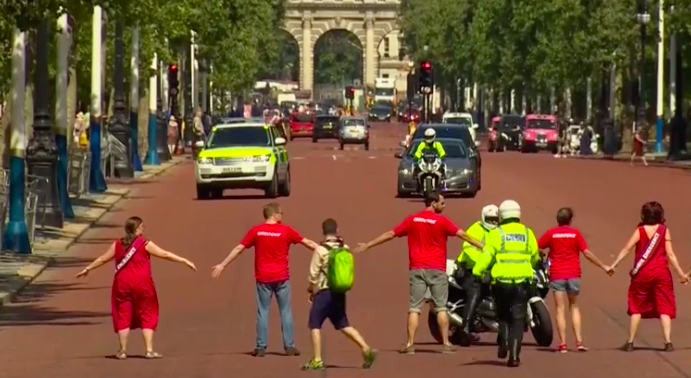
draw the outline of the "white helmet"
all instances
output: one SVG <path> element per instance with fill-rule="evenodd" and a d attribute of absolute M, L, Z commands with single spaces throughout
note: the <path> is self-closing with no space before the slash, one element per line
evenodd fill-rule
<path fill-rule="evenodd" d="M 499 214 L 499 208 L 495 205 L 486 205 L 488 206 L 483 207 L 481 214 L 481 223 L 485 229 L 489 230 L 493 229 L 497 227 L 497 223 L 488 222 L 488 218 L 498 218 Z"/>
<path fill-rule="evenodd" d="M 427 128 L 424 133 L 424 137 L 426 141 L 432 141 L 435 139 L 436 135 L 436 131 L 432 128 Z"/>
<path fill-rule="evenodd" d="M 512 200 L 504 200 L 500 205 L 498 209 L 498 213 L 501 220 L 511 218 L 516 218 L 521 219 L 521 210 L 520 206 L 516 201 Z"/>

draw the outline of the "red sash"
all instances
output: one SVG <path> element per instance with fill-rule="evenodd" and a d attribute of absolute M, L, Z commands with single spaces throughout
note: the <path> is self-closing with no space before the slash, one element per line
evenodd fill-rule
<path fill-rule="evenodd" d="M 130 261 L 134 255 L 141 247 L 146 245 L 149 242 L 144 237 L 138 236 L 134 240 L 130 245 L 127 252 L 123 258 L 120 262 L 116 264 L 116 274 L 123 270 Z"/>
<path fill-rule="evenodd" d="M 660 244 L 663 240 L 665 236 L 666 229 L 663 225 L 659 225 L 655 232 L 650 239 L 643 252 L 635 263 L 633 268 L 630 273 L 630 277 L 635 277 L 639 273 L 641 269 L 645 267 L 650 260 L 654 257 L 654 253 L 657 251 Z"/>

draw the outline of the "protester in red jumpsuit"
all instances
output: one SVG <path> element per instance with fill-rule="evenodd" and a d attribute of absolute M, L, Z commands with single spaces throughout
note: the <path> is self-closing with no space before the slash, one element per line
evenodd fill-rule
<path fill-rule="evenodd" d="M 671 340 L 671 321 L 676 315 L 676 308 L 672 276 L 669 268 L 670 264 L 676 271 L 680 278 L 680 283 L 688 283 L 688 278 L 683 272 L 673 251 L 671 233 L 665 224 L 664 211 L 661 205 L 656 202 L 648 202 L 641 209 L 641 222 L 617 257 L 610 269 L 614 269 L 631 251 L 635 247 L 634 267 L 630 272 L 631 280 L 628 292 L 628 313 L 630 317 L 629 337 L 626 343 L 620 348 L 628 353 L 634 350 L 633 342 L 641 319 L 648 319 L 659 318 L 663 330 L 664 350 L 669 352 L 674 350 Z"/>
<path fill-rule="evenodd" d="M 116 269 L 112 290 L 112 314 L 114 330 L 118 334 L 120 349 L 116 355 L 116 359 L 127 359 L 126 351 L 128 338 L 131 329 L 141 328 L 143 333 L 147 359 L 163 358 L 160 354 L 153 350 L 153 334 L 158 325 L 159 309 L 158 299 L 151 272 L 150 255 L 175 262 L 182 263 L 196 271 L 195 265 L 190 261 L 160 248 L 143 236 L 144 228 L 142 219 L 138 217 L 130 217 L 125 224 L 125 237 L 113 243 L 106 253 L 99 257 L 83 270 L 76 277 L 85 277 L 91 271 L 115 259 Z"/>

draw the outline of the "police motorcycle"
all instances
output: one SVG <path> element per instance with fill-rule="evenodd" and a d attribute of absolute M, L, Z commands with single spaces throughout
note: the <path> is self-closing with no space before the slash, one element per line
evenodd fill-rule
<path fill-rule="evenodd" d="M 544 299 L 549 292 L 549 261 L 540 253 L 540 258 L 533 268 L 534 273 L 530 297 L 528 301 L 526 325 L 526 331 L 530 330 L 538 346 L 543 347 L 549 347 L 553 340 L 553 332 L 550 314 Z M 459 344 L 464 327 L 463 312 L 465 305 L 465 294 L 460 284 L 460 277 L 456 277 L 460 267 L 454 259 L 447 259 L 447 272 L 449 287 L 447 310 L 449 321 L 449 339 L 454 344 Z M 485 274 L 482 285 L 482 299 L 475 313 L 473 324 L 470 328 L 472 333 L 498 333 L 498 323 L 496 319 L 495 304 L 491 295 L 490 276 Z M 436 315 L 431 306 L 428 317 L 428 326 L 431 334 L 437 342 L 441 343 L 442 341 Z M 431 295 L 428 290 L 426 300 L 431 301 Z"/>
<path fill-rule="evenodd" d="M 417 167 L 417 175 L 418 191 L 424 195 L 435 192 L 443 185 L 442 162 L 441 158 L 435 153 L 425 153 L 420 160 L 416 163 Z"/>

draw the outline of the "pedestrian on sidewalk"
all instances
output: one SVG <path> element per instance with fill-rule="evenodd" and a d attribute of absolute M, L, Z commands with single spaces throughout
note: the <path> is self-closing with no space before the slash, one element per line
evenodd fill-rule
<path fill-rule="evenodd" d="M 676 317 L 676 307 L 674 289 L 670 266 L 675 269 L 682 284 L 688 283 L 689 278 L 682 270 L 673 249 L 671 233 L 665 224 L 664 209 L 658 202 L 648 202 L 641 208 L 641 222 L 617 257 L 610 269 L 615 269 L 622 260 L 635 248 L 634 266 L 630 273 L 631 279 L 628 294 L 628 314 L 630 318 L 629 335 L 627 341 L 620 349 L 626 352 L 632 352 L 634 348 L 634 341 L 641 319 L 660 319 L 663 335 L 665 352 L 670 352 L 674 350 L 671 340 L 671 321 Z"/>
<path fill-rule="evenodd" d="M 125 224 L 126 235 L 121 239 L 113 243 L 105 253 L 76 275 L 76 277 L 85 277 L 93 270 L 115 259 L 116 269 L 112 290 L 112 314 L 114 329 L 118 336 L 120 348 L 115 357 L 121 360 L 128 358 L 126 352 L 130 330 L 141 328 L 146 350 L 145 359 L 156 359 L 164 357 L 153 350 L 153 335 L 158 325 L 159 313 L 159 304 L 151 272 L 150 255 L 167 260 L 184 264 L 196 271 L 195 265 L 190 261 L 171 252 L 164 250 L 144 237 L 144 224 L 142 219 L 138 217 L 130 217 Z"/>
<path fill-rule="evenodd" d="M 583 341 L 581 329 L 582 319 L 577 299 L 580 292 L 581 282 L 580 252 L 589 260 L 609 274 L 614 273 L 611 269 L 600 261 L 593 253 L 589 251 L 586 243 L 579 230 L 571 226 L 574 211 L 570 208 L 566 207 L 558 210 L 556 218 L 558 226 L 545 232 L 538 241 L 539 250 L 549 249 L 548 257 L 550 264 L 550 287 L 554 296 L 556 311 L 555 315 L 558 334 L 560 342 L 557 351 L 561 353 L 567 353 L 566 334 L 566 311 L 567 303 L 570 310 L 573 330 L 576 341 L 576 347 L 579 352 L 584 352 L 588 350 Z"/>
<path fill-rule="evenodd" d="M 447 248 L 447 237 L 455 236 L 482 250 L 482 243 L 468 236 L 448 219 L 441 214 L 445 206 L 444 197 L 437 193 L 430 193 L 424 201 L 426 207 L 423 211 L 409 216 L 400 224 L 391 230 L 366 243 L 361 243 L 356 251 L 360 253 L 398 237 L 408 236 L 409 262 L 409 288 L 410 292 L 407 330 L 408 334 L 407 341 L 400 353 L 405 354 L 414 354 L 415 350 L 414 344 L 420 314 L 426 292 L 430 290 L 443 343 L 442 353 L 454 353 L 454 348 L 449 341 L 449 328 L 447 312 L 448 288 L 448 278 L 446 272 Z"/>
<path fill-rule="evenodd" d="M 313 351 L 313 358 L 301 368 L 305 370 L 323 370 L 326 366 L 322 359 L 322 347 L 321 328 L 324 322 L 328 318 L 336 330 L 340 331 L 360 348 L 363 354 L 363 369 L 370 369 L 375 359 L 377 351 L 370 348 L 361 335 L 354 327 L 350 326 L 346 312 L 346 292 L 332 291 L 328 283 L 327 273 L 329 270 L 330 254 L 332 250 L 343 249 L 349 249 L 343 239 L 338 236 L 338 227 L 335 219 L 326 219 L 322 225 L 324 239 L 320 246 L 314 251 L 310 265 L 308 299 L 312 304 L 309 314 L 308 327 L 309 325 Z"/>
<path fill-rule="evenodd" d="M 299 357 L 300 353 L 294 344 L 294 329 L 291 305 L 291 290 L 289 276 L 289 249 L 292 244 L 301 244 L 314 251 L 319 245 L 313 241 L 302 237 L 299 233 L 289 226 L 282 223 L 283 212 L 278 203 L 270 203 L 263 208 L 263 214 L 265 222 L 250 229 L 242 240 L 221 263 L 212 268 L 212 277 L 216 278 L 220 276 L 224 269 L 236 259 L 242 252 L 251 247 L 255 247 L 255 271 L 257 312 L 256 335 L 256 348 L 251 354 L 256 357 L 264 357 L 266 353 L 268 320 L 271 298 L 275 294 L 280 314 L 283 342 L 286 355 Z"/>
<path fill-rule="evenodd" d="M 171 114 L 169 118 L 167 130 L 167 143 L 170 154 L 173 155 L 175 154 L 175 150 L 179 140 L 180 131 L 179 130 L 179 125 L 175 116 Z"/>
<path fill-rule="evenodd" d="M 630 164 L 632 167 L 636 158 L 640 158 L 645 166 L 648 166 L 647 160 L 645 156 L 645 147 L 647 143 L 642 136 L 640 129 L 636 129 L 633 138 L 633 145 Z"/>

